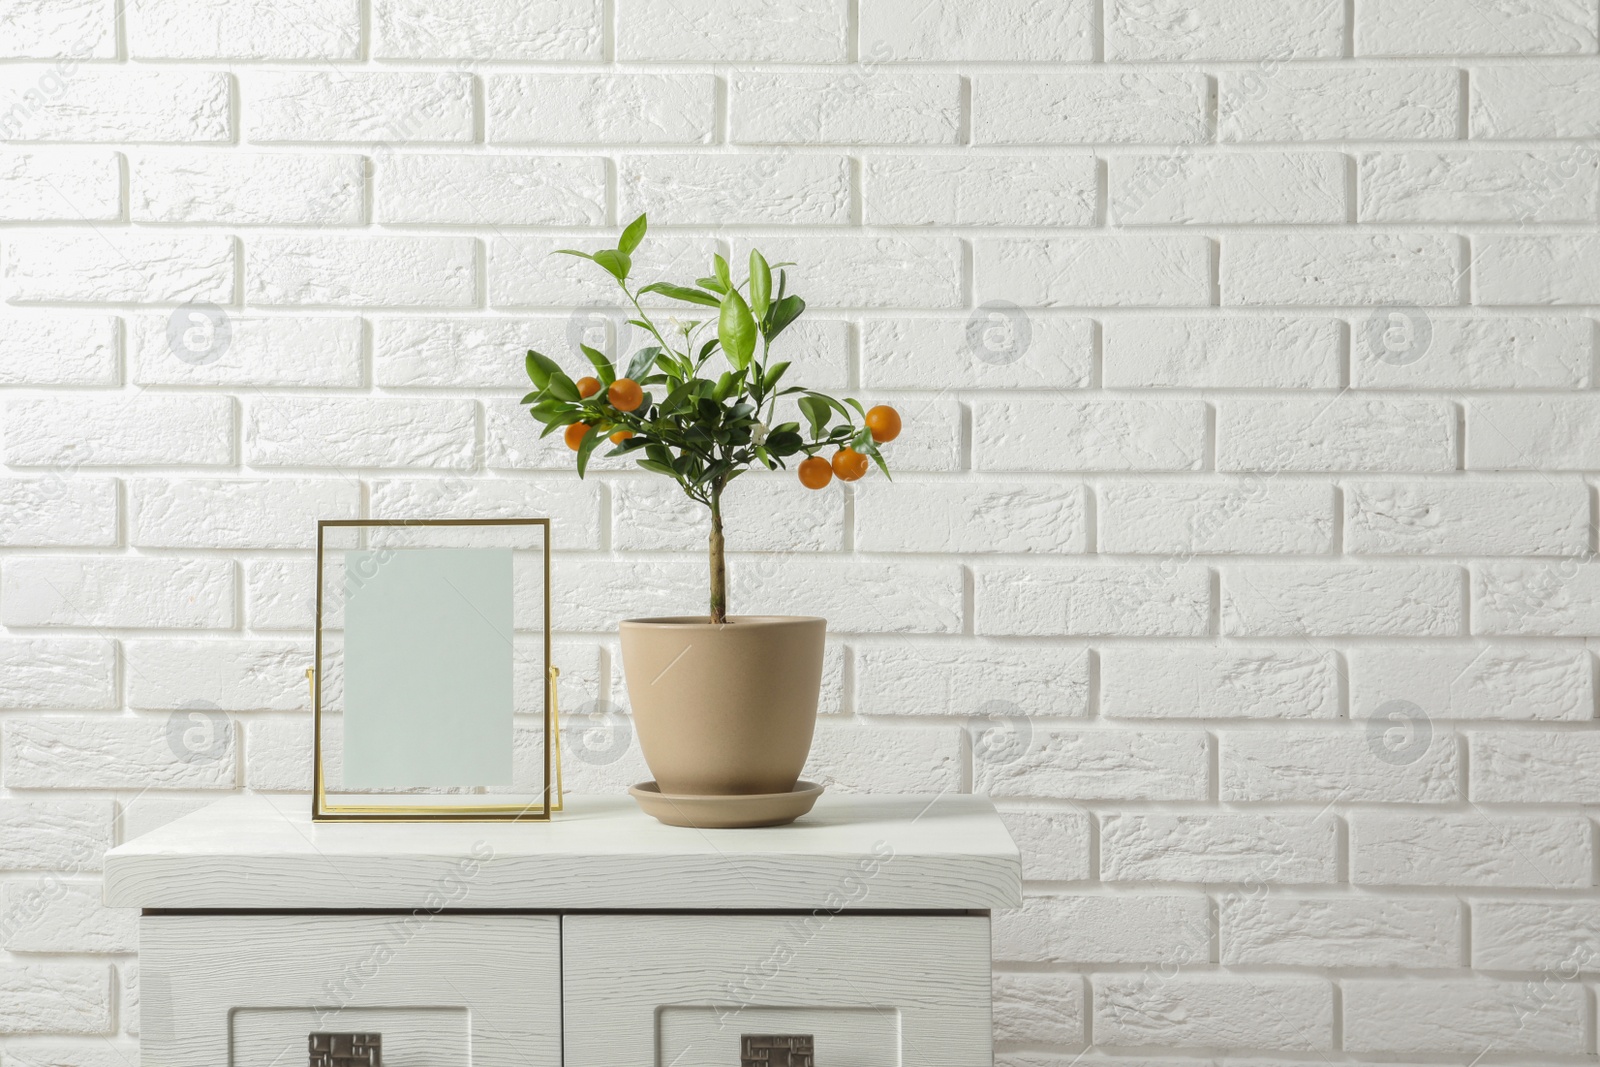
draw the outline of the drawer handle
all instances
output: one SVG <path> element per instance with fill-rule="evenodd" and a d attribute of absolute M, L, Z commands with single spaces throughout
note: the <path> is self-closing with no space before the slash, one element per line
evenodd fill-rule
<path fill-rule="evenodd" d="M 815 1067 L 814 1035 L 760 1035 L 746 1034 L 741 1036 L 741 1067 Z"/>
<path fill-rule="evenodd" d="M 309 1067 L 382 1067 L 381 1045 L 382 1039 L 380 1033 L 323 1033 L 313 1032 L 308 1035 L 309 1055 Z"/>

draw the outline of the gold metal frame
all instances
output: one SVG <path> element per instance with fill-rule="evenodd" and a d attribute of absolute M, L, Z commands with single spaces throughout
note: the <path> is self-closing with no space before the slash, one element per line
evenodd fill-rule
<path fill-rule="evenodd" d="M 549 821 L 553 810 L 560 810 L 560 803 L 552 804 L 553 733 L 555 672 L 551 667 L 551 539 L 549 518 L 515 519 L 359 519 L 318 521 L 316 555 L 315 666 L 311 679 L 313 694 L 313 766 L 312 820 L 316 822 L 481 821 Z M 325 533 L 328 528 L 453 527 L 463 526 L 544 526 L 543 568 L 544 582 L 543 648 L 546 667 L 543 704 L 544 744 L 544 783 L 539 804 L 485 804 L 450 806 L 403 804 L 328 804 L 322 756 L 322 713 L 320 685 L 322 660 L 323 576 Z"/>

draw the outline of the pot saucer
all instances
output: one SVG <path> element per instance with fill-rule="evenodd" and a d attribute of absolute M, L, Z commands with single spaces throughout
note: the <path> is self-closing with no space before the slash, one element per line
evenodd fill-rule
<path fill-rule="evenodd" d="M 825 787 L 812 782 L 798 781 L 793 790 L 785 793 L 733 795 L 682 795 L 662 794 L 655 781 L 647 781 L 631 787 L 629 791 L 644 812 L 666 825 L 704 829 L 761 827 L 787 824 L 810 811 Z"/>

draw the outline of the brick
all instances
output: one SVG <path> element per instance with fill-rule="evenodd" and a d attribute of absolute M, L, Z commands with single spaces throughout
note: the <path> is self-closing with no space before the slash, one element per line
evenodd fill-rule
<path fill-rule="evenodd" d="M 1474 301 L 1485 306 L 1523 304 L 1559 305 L 1600 303 L 1600 268 L 1595 257 L 1600 256 L 1600 238 L 1579 235 L 1523 236 L 1499 234 L 1480 237 L 1475 242 L 1474 277 Z"/>
<path fill-rule="evenodd" d="M 1337 882 L 1337 820 L 1325 815 L 1220 813 L 1216 814 L 1118 814 L 1101 817 L 1101 878 L 1105 881 L 1177 881 L 1287 884 Z"/>
<path fill-rule="evenodd" d="M 1589 138 L 1600 134 L 1600 119 L 1592 105 L 1594 93 L 1600 90 L 1600 76 L 1587 64 L 1570 65 L 1529 65 L 1476 67 L 1470 71 L 1470 136 L 1475 139 Z"/>
<path fill-rule="evenodd" d="M 602 59 L 602 5 L 594 0 L 542 0 L 513 4 L 498 3 L 493 0 L 466 0 L 443 7 L 418 5 L 401 0 L 380 0 L 373 4 L 373 57 L 381 59 L 398 59 L 546 61 Z"/>
<path fill-rule="evenodd" d="M 1463 577 L 1459 567 L 1443 565 L 1330 563 L 1288 566 L 1244 565 L 1222 569 L 1222 632 L 1229 636 L 1454 636 L 1463 632 Z"/>
<path fill-rule="evenodd" d="M 1140 975 L 1118 974 L 1094 976 L 1094 1028 L 1096 1045 L 1121 1046 L 1167 1045 L 1319 1051 L 1333 1048 L 1333 985 L 1325 979 L 1310 977 L 1197 974 L 1168 975 L 1148 972 Z"/>
<path fill-rule="evenodd" d="M 1484 802 L 1533 803 L 1600 803 L 1600 735 L 1587 732 L 1520 732 L 1512 733 L 1474 733 L 1470 735 L 1470 756 L 1472 768 L 1471 800 Z"/>
<path fill-rule="evenodd" d="M 1042 240 L 982 240 L 973 249 L 977 300 L 1013 300 L 1026 307 L 1047 306 L 1089 307 L 1108 306 L 1210 306 L 1212 289 L 1211 243 L 1202 237 L 1062 237 Z"/>
<path fill-rule="evenodd" d="M 477 301 L 478 242 L 473 238 L 284 236 L 257 238 L 247 244 L 245 263 L 245 298 L 254 304 L 347 307 L 472 307 Z"/>
<path fill-rule="evenodd" d="M 1600 567 L 1592 563 L 1564 560 L 1522 563 L 1518 562 L 1479 564 L 1472 567 L 1472 605 L 1473 633 L 1481 634 L 1528 636 L 1586 636 L 1600 628 Z"/>
<path fill-rule="evenodd" d="M 911 483 L 861 485 L 855 492 L 856 550 L 873 552 L 982 553 L 1008 552 L 1079 553 L 1087 550 L 1085 495 L 1082 487 L 1017 483 L 951 484 L 943 482 Z"/>
<path fill-rule="evenodd" d="M 236 783 L 233 727 L 203 711 L 175 712 L 169 717 L 136 718 L 124 716 L 13 718 L 4 723 L 4 753 L 0 763 L 10 789 L 109 789 L 126 788 L 188 789 L 233 788 Z"/>
<path fill-rule="evenodd" d="M 1016 742 L 994 759 L 974 761 L 973 790 L 995 796 L 1087 800 L 1202 800 L 1208 795 L 1207 742 L 1201 732 L 1148 732 L 1092 730 L 1059 730 L 1034 727 L 1021 730 Z"/>
<path fill-rule="evenodd" d="M 1393 700 L 1415 704 L 1428 718 L 1442 720 L 1587 720 L 1593 718 L 1595 703 L 1591 657 L 1583 649 L 1541 648 L 1520 642 L 1505 646 L 1452 646 L 1362 647 L 1350 652 L 1351 717 L 1373 716 Z"/>
<path fill-rule="evenodd" d="M 1272 388 L 1295 389 L 1336 388 L 1340 383 L 1340 361 L 1343 342 L 1341 325 L 1336 319 L 1267 317 L 1221 318 L 1182 316 L 1142 315 L 1103 322 L 1102 384 L 1111 388 Z"/>
<path fill-rule="evenodd" d="M 5 948 L 11 952 L 66 953 L 130 953 L 138 951 L 138 914 L 130 910 L 106 908 L 102 902 L 102 882 L 50 878 L 8 882 L 0 890 L 0 904 L 4 910 Z"/>
<path fill-rule="evenodd" d="M 728 5 L 709 0 L 675 0 L 623 0 L 617 6 L 617 57 L 622 60 L 668 60 L 676 62 L 842 62 L 846 57 L 849 14 L 845 0 L 784 0 L 756 5 Z"/>
<path fill-rule="evenodd" d="M 730 597 L 740 613 L 817 615 L 828 619 L 832 630 L 842 633 L 959 633 L 962 625 L 962 575 L 959 567 L 945 562 L 916 563 L 862 559 L 818 560 L 803 555 L 735 558 L 728 563 Z M 691 588 L 700 588 L 704 581 L 704 567 L 697 566 Z"/>
<path fill-rule="evenodd" d="M 1578 816 L 1504 816 L 1476 812 L 1461 815 L 1360 812 L 1350 816 L 1350 882 L 1361 885 L 1469 886 L 1511 888 L 1588 888 L 1591 883 L 1590 823 Z"/>
<path fill-rule="evenodd" d="M 1589 549 L 1590 504 L 1588 487 L 1581 481 L 1544 477 L 1531 481 L 1478 478 L 1468 482 L 1358 482 L 1345 485 L 1345 551 L 1358 554 L 1539 555 L 1581 555 Z"/>
<path fill-rule="evenodd" d="M 311 788 L 312 736 L 312 720 L 309 715 L 252 717 L 245 726 L 245 786 L 256 791 L 304 792 Z"/>
<path fill-rule="evenodd" d="M 1222 239 L 1220 296 L 1223 306 L 1299 305 L 1326 306 L 1353 305 L 1452 305 L 1461 303 L 1462 280 L 1465 273 L 1460 239 L 1451 235 L 1382 233 L 1378 234 L 1319 233 L 1304 240 L 1286 241 L 1277 234 L 1237 234 Z"/>
<path fill-rule="evenodd" d="M 1286 4 L 1254 0 L 1243 2 L 1219 0 L 1180 3 L 1170 0 L 1155 3 L 1115 0 L 1106 11 L 1106 51 L 1109 61 L 1184 60 L 1237 60 L 1260 59 L 1276 63 L 1286 60 L 1342 56 L 1343 13 L 1337 6 L 1309 1 Z"/>
<path fill-rule="evenodd" d="M 1596 49 L 1596 10 L 1584 0 L 1556 0 L 1531 6 L 1487 7 L 1465 0 L 1358 0 L 1355 10 L 1355 46 L 1357 55 L 1508 55 L 1520 57 L 1547 54 L 1595 53 Z"/>
<path fill-rule="evenodd" d="M 0 46 L 0 58 L 52 58 L 63 57 L 107 59 L 116 57 L 115 10 L 110 0 L 9 0 L 0 11 L 7 27 L 7 38 Z"/>
<path fill-rule="evenodd" d="M 1525 316 L 1488 318 L 1475 311 L 1465 318 L 1431 310 L 1382 308 L 1352 326 L 1351 384 L 1357 388 L 1437 388 L 1466 390 L 1508 388 L 1587 388 L 1591 385 L 1594 360 L 1594 325 L 1592 320 L 1568 317 Z"/>
<path fill-rule="evenodd" d="M 360 156 L 239 153 L 135 155 L 130 162 L 130 211 L 134 222 L 352 226 L 364 223 L 364 161 Z"/>
<path fill-rule="evenodd" d="M 604 160 L 581 157 L 475 156 L 390 154 L 375 162 L 375 221 L 386 224 L 429 224 L 583 226 L 604 223 L 606 212 L 606 181 Z"/>
<path fill-rule="evenodd" d="M 1276 64 L 1270 68 L 1220 72 L 1218 76 L 1219 115 L 1217 136 L 1222 143 L 1258 142 L 1420 140 L 1455 140 L 1460 123 L 1460 72 L 1452 68 L 1395 66 L 1296 68 Z"/>
<path fill-rule="evenodd" d="M 1000 225 L 1081 227 L 1094 225 L 1097 218 L 1098 179 L 1096 159 L 1086 152 L 1043 157 L 1034 155 L 993 155 L 940 157 L 927 155 L 873 155 L 864 160 L 863 219 L 868 225 Z"/>
<path fill-rule="evenodd" d="M 808 493 L 788 476 L 752 473 L 730 485 L 722 502 L 728 552 L 840 552 L 844 546 L 845 507 L 842 493 Z M 704 551 L 710 535 L 710 514 L 704 506 L 689 499 L 675 482 L 653 475 L 616 480 L 611 483 L 612 548 L 622 551 Z"/>
<path fill-rule="evenodd" d="M 1594 218 L 1600 198 L 1600 160 L 1585 150 L 1514 151 L 1369 153 L 1360 157 L 1358 218 L 1370 222 L 1580 222 Z"/>
<path fill-rule="evenodd" d="M 1600 414 L 1600 399 L 1578 395 L 1566 396 L 1505 396 L 1473 398 L 1466 401 L 1466 468 L 1470 470 L 1590 470 L 1600 466 L 1600 441 L 1592 431 Z"/>
<path fill-rule="evenodd" d="M 906 307 L 927 308 L 954 308 L 962 306 L 962 247 L 955 238 L 889 235 L 791 236 L 762 240 L 760 247 L 770 262 L 792 261 L 803 266 L 789 272 L 789 292 L 801 295 L 810 306 L 849 308 Z M 733 247 L 734 262 L 744 262 L 749 254 L 741 242 Z"/>
<path fill-rule="evenodd" d="M 1199 400 L 1098 398 L 1085 400 L 1043 397 L 1026 399 L 976 400 L 972 405 L 973 467 L 980 471 L 1199 470 L 1203 462 L 1206 414 Z M 1064 440 L 1072 442 L 1071 447 L 1059 447 Z"/>
<path fill-rule="evenodd" d="M 51 626 L 203 629 L 233 626 L 234 568 L 231 561 L 216 558 L 188 559 L 173 557 L 51 557 L 11 557 L 0 578 L 0 621 L 11 626 Z"/>
<path fill-rule="evenodd" d="M 1600 904 L 1587 900 L 1479 900 L 1472 903 L 1472 966 L 1480 969 L 1554 971 L 1561 978 L 1575 977 L 1579 971 L 1594 969 L 1593 962 L 1600 947 Z"/>
<path fill-rule="evenodd" d="M 1339 716 L 1341 668 L 1335 653 L 1294 648 L 1180 648 L 1116 644 L 1099 650 L 1101 716 L 1109 718 L 1331 719 Z"/>
<path fill-rule="evenodd" d="M 940 644 L 859 645 L 854 649 L 855 707 L 857 714 L 921 716 L 1082 717 L 1088 715 L 1089 663 L 1083 650 L 1049 646 L 1023 648 L 994 644 Z"/>
<path fill-rule="evenodd" d="M 138 548 L 312 548 L 319 519 L 358 518 L 361 506 L 360 484 L 354 479 L 316 479 L 290 478 L 267 480 L 138 478 L 127 482 L 129 543 Z"/>
<path fill-rule="evenodd" d="M 872 388 L 960 389 L 1083 388 L 1090 383 L 1093 361 L 1093 324 L 1089 319 L 1048 316 L 1027 312 L 1008 304 L 991 304 L 964 317 L 898 318 L 865 321 L 861 328 L 861 382 Z"/>
<path fill-rule="evenodd" d="M 215 802 L 216 798 L 211 796 L 189 797 L 178 797 L 145 792 L 121 802 L 121 811 L 118 819 L 121 841 L 131 840 Z"/>
<path fill-rule="evenodd" d="M 358 59 L 361 33 L 361 11 L 358 0 L 315 0 L 292 7 L 245 4 L 216 5 L 205 0 L 132 0 L 126 15 L 130 56 L 139 59 L 348 60 Z"/>
<path fill-rule="evenodd" d="M 163 394 L 140 392 L 72 396 L 64 395 L 12 400 L 5 406 L 6 424 L 5 461 L 11 465 L 74 468 L 81 465 L 224 465 L 232 462 L 234 404 L 230 397 Z"/>
<path fill-rule="evenodd" d="M 1201 636 L 1210 630 L 1209 576 L 1206 568 L 1189 565 L 1168 566 L 1112 565 L 1093 566 L 985 566 L 975 574 L 975 627 L 978 634 L 1046 636 L 1070 635 L 1169 636 Z"/>
<path fill-rule="evenodd" d="M 1487 1048 L 1505 1056 L 1528 1052 L 1577 1055 L 1586 1049 L 1587 996 L 1579 983 L 1469 980 L 1361 979 L 1343 981 L 1345 1048 L 1355 1052 L 1457 1053 L 1479 1055 Z"/>
<path fill-rule="evenodd" d="M 860 402 L 868 408 L 879 402 L 891 402 L 902 416 L 904 428 L 893 444 L 884 453 L 895 478 L 907 473 L 950 473 L 965 469 L 963 433 L 964 414 L 961 405 L 955 400 L 939 394 L 907 393 L 898 395 L 880 396 L 858 394 Z M 869 472 L 867 485 L 876 483 L 878 474 Z M 797 410 L 787 415 L 791 421 L 802 418 Z"/>
<path fill-rule="evenodd" d="M 498 236 L 489 242 L 488 265 L 490 304 L 495 307 L 591 306 L 595 313 L 628 305 L 612 276 L 594 264 L 574 257 L 552 254 L 563 248 L 593 249 L 614 243 L 564 238 Z M 678 237 L 651 237 L 632 255 L 632 284 L 664 279 L 685 280 L 705 275 L 719 246 L 708 240 Z M 631 307 L 616 322 L 633 317 Z M 685 306 L 673 303 L 674 313 Z M 779 257 L 769 256 L 769 261 L 779 261 Z"/>
<path fill-rule="evenodd" d="M 1291 899 L 1258 892 L 1222 897 L 1219 908 L 1219 962 L 1226 966 L 1257 965 L 1277 966 L 1449 968 L 1461 966 L 1463 953 L 1463 908 L 1459 901 L 1416 898 L 1383 900 L 1371 896 Z"/>
<path fill-rule="evenodd" d="M 106 547 L 118 544 L 118 487 L 113 479 L 66 477 L 53 473 L 43 478 L 0 478 L 0 547 Z"/>
<path fill-rule="evenodd" d="M 553 516 L 551 539 L 555 550 L 601 549 L 600 529 L 601 491 L 599 485 L 574 478 L 557 480 L 518 478 L 499 479 L 447 477 L 431 479 L 375 480 L 369 483 L 369 515 L 375 518 L 455 518 L 467 515 L 483 518 L 510 518 L 531 516 Z"/>
<path fill-rule="evenodd" d="M 142 639 L 125 642 L 130 708 L 172 711 L 200 704 L 224 712 L 251 711 L 309 711 L 309 694 L 304 672 L 313 663 L 313 649 L 308 642 L 276 640 L 242 640 L 231 638 L 219 640 Z"/>
<path fill-rule="evenodd" d="M 78 150 L 53 150 L 49 151 L 0 152 L 0 210 L 10 222 L 67 222 L 116 221 L 121 219 L 120 161 L 116 153 Z"/>
<path fill-rule="evenodd" d="M 12 1043 L 7 1046 L 0 1061 L 7 1067 L 125 1067 L 139 1056 L 137 1045 L 127 1046 L 103 1037 L 98 1037 L 91 1040 L 62 1040 L 36 1039 L 24 1044 Z"/>
<path fill-rule="evenodd" d="M 1205 77 L 1197 73 L 1083 71 L 1066 73 L 985 73 L 974 76 L 971 90 L 972 140 L 974 144 L 1194 144 L 1208 139 L 1207 104 L 1210 93 Z"/>
<path fill-rule="evenodd" d="M 8 244 L 5 263 L 5 290 L 11 302 L 62 302 L 85 303 L 132 302 L 166 304 L 201 302 L 231 304 L 234 290 L 235 240 L 224 236 L 138 232 L 57 230 L 16 236 Z"/>
<path fill-rule="evenodd" d="M 475 464 L 477 405 L 471 401 L 435 399 L 351 398 L 347 399 L 303 396 L 263 396 L 250 403 L 244 421 L 244 449 L 246 464 L 258 467 L 296 466 L 319 467 L 403 467 L 469 469 Z"/>
<path fill-rule="evenodd" d="M 861 55 L 875 64 L 908 61 L 997 60 L 1009 62 L 1088 62 L 1094 59 L 1094 8 L 1083 0 L 1044 5 L 1032 0 L 1000 0 L 977 8 L 954 0 L 940 0 L 910 11 L 889 0 L 869 0 L 861 7 Z"/>
<path fill-rule="evenodd" d="M 729 224 L 846 224 L 852 221 L 852 169 L 848 157 L 829 155 L 789 155 L 655 155 L 623 157 L 618 168 L 619 217 L 631 218 L 647 212 L 654 224 L 724 225 Z"/>
<path fill-rule="evenodd" d="M 1225 802 L 1334 802 L 1449 803 L 1462 796 L 1461 768 L 1454 736 L 1437 732 L 1416 751 L 1396 751 L 1372 737 L 1372 730 L 1343 726 L 1288 732 L 1224 731 L 1219 736 L 1219 799 Z"/>
<path fill-rule="evenodd" d="M 1397 471 L 1439 472 L 1457 470 L 1456 413 L 1453 405 L 1442 398 L 1381 397 L 1346 393 L 1316 397 L 1281 396 L 1220 399 L 1216 406 L 1216 468 L 1221 471 Z"/>
<path fill-rule="evenodd" d="M 225 311 L 220 319 L 211 309 L 179 308 L 170 313 L 133 315 L 126 322 L 131 378 L 136 385 L 206 386 L 211 385 L 351 388 L 363 384 L 363 323 L 355 316 L 321 316 L 269 315 Z"/>
<path fill-rule="evenodd" d="M 517 318 L 435 317 L 383 317 L 373 320 L 373 384 L 386 388 L 477 388 L 526 390 L 530 387 L 525 368 L 525 351 L 531 348 L 551 355 L 559 361 L 581 341 L 615 355 L 615 344 L 588 334 L 583 328 L 586 324 L 576 313 L 572 315 Z M 569 361 L 576 378 L 577 365 Z"/>
<path fill-rule="evenodd" d="M 1069 1044 L 1081 1042 L 1083 1031 L 1083 979 L 1075 975 L 1028 974 L 995 974 L 992 995 L 995 1039 L 999 1041 Z"/>
<path fill-rule="evenodd" d="M 960 129 L 961 81 L 954 73 L 889 71 L 880 66 L 866 73 L 832 74 L 733 72 L 729 85 L 730 140 L 743 144 L 956 144 Z"/>
<path fill-rule="evenodd" d="M 29 313 L 0 315 L 0 385 L 116 385 L 119 381 L 118 354 L 119 323 L 116 317 L 54 312 Z"/>
<path fill-rule="evenodd" d="M 24 963 L 8 962 L 0 965 L 0 1034 L 113 1034 L 111 1001 L 112 993 L 112 969 L 108 964 L 67 961 Z"/>
<path fill-rule="evenodd" d="M 252 72 L 242 76 L 246 139 L 256 143 L 291 142 L 377 143 L 391 145 L 431 143 L 471 143 L 475 138 L 475 77 L 463 72 L 367 72 L 310 70 Z"/>
<path fill-rule="evenodd" d="M 0 101 L 8 102 L 0 114 L 0 139 L 47 142 L 176 143 L 227 143 L 232 137 L 230 77 L 225 73 L 205 70 L 137 68 L 117 66 L 87 67 L 67 62 L 48 65 L 19 65 L 0 72 Z"/>
<path fill-rule="evenodd" d="M 1327 553 L 1333 550 L 1334 496 L 1331 485 L 1262 478 L 1230 479 L 1219 481 L 1120 480 L 1101 483 L 1096 497 L 1100 529 L 1095 543 L 1100 552 L 1164 554 L 1256 553 L 1260 554 Z"/>
<path fill-rule="evenodd" d="M 888 727 L 824 722 L 820 723 L 802 779 L 824 785 L 833 791 L 851 793 L 942 793 L 958 789 L 961 777 L 961 732 L 950 728 L 893 729 Z"/>
<path fill-rule="evenodd" d="M 0 800 L 0 870 L 57 871 L 81 873 L 101 870 L 102 854 L 113 845 L 112 832 L 115 808 L 109 800 L 74 799 L 69 797 L 42 802 L 12 799 Z"/>
<path fill-rule="evenodd" d="M 1090 877 L 1090 850 L 1091 818 L 1085 810 L 1029 810 L 1001 810 L 1001 817 L 1021 853 L 1024 880 L 1083 881 Z"/>
<path fill-rule="evenodd" d="M 607 144 L 709 144 L 715 132 L 716 79 L 708 74 L 492 74 L 487 80 L 487 124 L 490 143 Z"/>
<path fill-rule="evenodd" d="M 101 639 L 0 637 L 0 709 L 106 709 L 117 706 L 116 642 Z"/>
<path fill-rule="evenodd" d="M 1279 224 L 1345 223 L 1346 157 L 1334 152 L 1198 154 L 1184 149 L 1161 155 L 1115 156 L 1109 162 L 1109 209 L 1115 225 Z"/>
<path fill-rule="evenodd" d="M 1203 894 L 1169 895 L 1121 893 L 1112 895 L 1026 896 L 1022 908 L 999 911 L 993 915 L 994 953 L 996 960 L 1070 965 L 1089 964 L 1152 963 L 1180 966 L 1209 959 L 1209 903 Z"/>

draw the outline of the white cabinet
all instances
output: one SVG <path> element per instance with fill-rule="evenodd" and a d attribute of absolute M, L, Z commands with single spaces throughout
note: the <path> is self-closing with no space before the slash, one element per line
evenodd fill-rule
<path fill-rule="evenodd" d="M 812 815 L 790 827 L 702 832 L 661 826 L 637 812 L 627 798 L 569 798 L 569 813 L 552 824 L 311 824 L 305 797 L 240 796 L 225 800 L 111 851 L 105 865 L 107 903 L 141 909 L 142 1062 L 148 1067 L 300 1067 L 312 1033 L 380 1034 L 387 1067 L 767 1067 L 980 1067 L 991 1062 L 989 911 L 1020 905 L 1020 862 L 988 800 L 978 797 L 825 797 Z"/>

